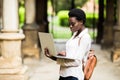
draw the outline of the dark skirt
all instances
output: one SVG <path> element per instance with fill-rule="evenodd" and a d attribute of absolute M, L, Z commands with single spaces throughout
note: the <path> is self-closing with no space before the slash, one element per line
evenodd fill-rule
<path fill-rule="evenodd" d="M 59 80 L 78 80 L 78 78 L 72 76 L 66 77 L 62 77 L 60 76 Z"/>

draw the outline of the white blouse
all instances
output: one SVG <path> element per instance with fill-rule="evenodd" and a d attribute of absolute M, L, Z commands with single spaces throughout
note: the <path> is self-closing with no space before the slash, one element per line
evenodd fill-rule
<path fill-rule="evenodd" d="M 82 61 L 84 58 L 84 62 L 85 62 L 87 58 L 88 52 L 90 50 L 91 44 L 91 39 L 89 34 L 88 33 L 88 29 L 84 29 L 78 36 L 74 38 L 74 37 L 76 33 L 76 31 L 71 38 L 67 41 L 66 46 L 66 57 L 72 58 L 75 60 L 65 59 L 57 59 L 57 63 L 60 64 L 60 76 L 65 77 L 71 76 L 79 78 L 77 79 L 80 80 L 84 80 L 84 75 L 82 69 Z"/>

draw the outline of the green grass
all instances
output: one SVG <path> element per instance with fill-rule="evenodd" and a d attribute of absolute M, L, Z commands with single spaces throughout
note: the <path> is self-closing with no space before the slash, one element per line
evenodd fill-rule
<path fill-rule="evenodd" d="M 68 34 L 67 32 L 65 33 L 61 32 L 57 33 L 59 32 L 54 32 L 53 36 L 54 36 L 55 39 L 69 39 L 71 37 L 71 33 L 69 32 Z"/>

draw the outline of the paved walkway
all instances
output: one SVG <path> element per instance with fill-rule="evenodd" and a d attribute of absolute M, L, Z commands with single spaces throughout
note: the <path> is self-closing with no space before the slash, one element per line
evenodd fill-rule
<path fill-rule="evenodd" d="M 105 50 L 101 50 L 100 46 L 95 44 L 93 44 L 93 48 L 95 49 L 96 55 L 98 57 L 98 61 L 97 65 L 95 69 L 92 77 L 91 80 L 120 80 L 120 60 L 116 61 L 118 62 L 112 63 L 110 57 L 110 52 Z M 44 57 L 44 59 L 38 60 L 30 58 L 28 58 L 24 59 L 24 63 L 28 66 L 28 70 L 27 74 L 31 77 L 30 78 L 29 80 L 58 80 L 59 76 L 59 65 L 56 64 L 56 62 Z M 62 42 L 57 41 L 55 42 L 56 44 L 57 49 L 62 50 L 64 50 L 64 41 Z"/>

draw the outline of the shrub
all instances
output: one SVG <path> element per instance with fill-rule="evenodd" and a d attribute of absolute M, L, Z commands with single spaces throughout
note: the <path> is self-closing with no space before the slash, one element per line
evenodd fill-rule
<path fill-rule="evenodd" d="M 85 26 L 89 28 L 92 28 L 93 26 L 93 13 L 86 13 L 86 22 Z M 94 15 L 94 21 L 95 19 L 94 26 L 96 27 L 97 22 L 98 18 L 98 14 L 96 12 Z"/>
<path fill-rule="evenodd" d="M 70 11 L 66 10 L 63 10 L 59 11 L 57 15 L 59 20 L 60 25 L 63 26 L 68 26 L 68 12 Z"/>

